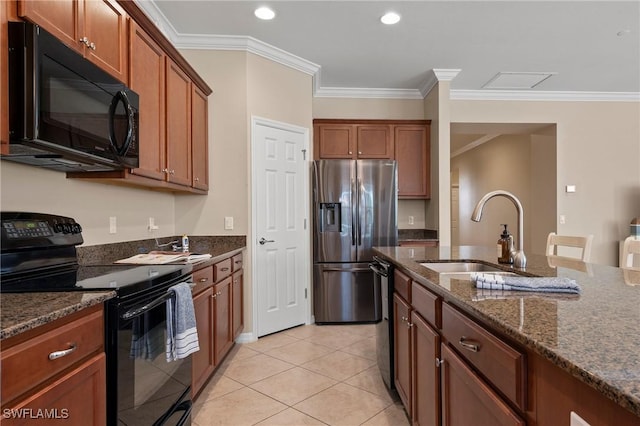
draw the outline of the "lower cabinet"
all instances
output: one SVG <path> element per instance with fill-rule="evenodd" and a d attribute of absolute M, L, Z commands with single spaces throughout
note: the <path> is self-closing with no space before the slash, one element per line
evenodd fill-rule
<path fill-rule="evenodd" d="M 443 412 L 442 424 L 448 426 L 486 425 L 497 426 L 523 426 L 527 423 L 521 418 L 450 348 L 446 345 L 442 345 L 442 408 Z"/>
<path fill-rule="evenodd" d="M 440 419 L 440 340 L 440 334 L 424 319 L 414 311 L 411 315 L 412 333 L 412 365 L 414 373 L 412 379 L 412 409 L 411 416 L 414 425 L 440 425 Z"/>
<path fill-rule="evenodd" d="M 204 386 L 233 346 L 235 338 L 239 335 L 243 327 L 242 312 L 242 254 L 234 256 L 233 260 L 241 259 L 235 263 L 235 271 L 232 276 L 231 258 L 223 259 L 210 266 L 195 271 L 193 275 L 195 286 L 193 290 L 193 300 L 196 319 L 200 350 L 192 354 L 192 398 L 196 396 Z"/>
<path fill-rule="evenodd" d="M 412 403 L 411 380 L 412 374 L 411 353 L 411 332 L 409 324 L 410 312 L 410 305 L 396 292 L 393 297 L 394 345 L 394 367 L 395 387 L 404 405 L 407 412 L 411 414 Z"/>
<path fill-rule="evenodd" d="M 2 390 L 2 424 L 11 425 L 38 423 L 32 416 L 47 416 L 37 418 L 44 425 L 106 425 L 106 357 L 104 351 L 104 315 L 102 305 L 96 305 L 27 332 L 4 340 L 0 355 Z"/>

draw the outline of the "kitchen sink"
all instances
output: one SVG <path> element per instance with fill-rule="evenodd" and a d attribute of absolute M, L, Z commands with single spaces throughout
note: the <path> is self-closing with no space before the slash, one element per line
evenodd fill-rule
<path fill-rule="evenodd" d="M 512 272 L 506 271 L 499 268 L 486 264 L 475 262 L 426 262 L 420 264 L 440 274 L 464 274 L 468 275 L 474 272 L 486 272 L 494 274 L 509 275 L 517 275 Z"/>

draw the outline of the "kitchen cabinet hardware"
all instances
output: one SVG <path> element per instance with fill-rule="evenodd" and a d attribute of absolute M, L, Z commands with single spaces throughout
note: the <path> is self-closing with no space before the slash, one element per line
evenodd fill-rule
<path fill-rule="evenodd" d="M 435 363 L 436 367 L 439 367 L 444 364 L 444 360 L 439 358 L 435 358 Z"/>
<path fill-rule="evenodd" d="M 476 344 L 472 343 L 468 343 L 467 338 L 463 336 L 459 339 L 459 344 L 464 348 L 470 351 L 475 352 L 479 352 L 480 348 L 480 346 Z"/>
<path fill-rule="evenodd" d="M 228 267 L 223 267 L 222 266 L 221 271 L 225 272 L 230 270 L 230 268 Z"/>
<path fill-rule="evenodd" d="M 96 46 L 95 43 L 91 42 L 89 46 L 90 49 L 95 51 L 96 50 Z"/>
<path fill-rule="evenodd" d="M 69 348 L 68 349 L 51 352 L 48 356 L 49 360 L 54 360 L 68 355 L 76 351 L 77 347 L 76 343 L 74 342 L 69 344 Z"/>
<path fill-rule="evenodd" d="M 204 277 L 206 278 L 201 278 L 200 277 L 199 282 L 203 283 L 208 281 L 208 278 Z"/>
<path fill-rule="evenodd" d="M 265 245 L 263 244 L 275 242 L 275 240 L 267 240 L 263 237 L 258 241 L 260 245 Z"/>
<path fill-rule="evenodd" d="M 79 38 L 79 42 L 84 44 L 84 45 L 88 47 L 90 43 L 89 42 L 88 38 L 86 36 L 84 37 L 80 39 Z"/>

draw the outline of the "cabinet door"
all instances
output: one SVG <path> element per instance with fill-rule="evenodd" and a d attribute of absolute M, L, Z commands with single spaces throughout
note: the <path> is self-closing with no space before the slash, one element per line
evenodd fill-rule
<path fill-rule="evenodd" d="M 214 369 L 213 336 L 213 325 L 214 321 L 213 316 L 214 307 L 213 290 L 212 286 L 194 296 L 193 300 L 196 323 L 200 350 L 192 354 L 192 396 L 196 395 L 204 385 Z"/>
<path fill-rule="evenodd" d="M 405 198 L 426 199 L 430 198 L 430 149 L 428 127 L 417 125 L 396 125 L 394 129 L 395 158 L 398 163 L 398 194 L 399 198 Z"/>
<path fill-rule="evenodd" d="M 167 57 L 166 78 L 166 110 L 167 118 L 166 122 L 167 144 L 167 181 L 186 186 L 191 186 L 192 180 L 191 157 L 192 152 L 191 145 L 191 89 L 189 77 L 171 60 Z"/>
<path fill-rule="evenodd" d="M 208 130 L 207 96 L 193 84 L 192 86 L 192 110 L 191 114 L 192 138 L 192 156 L 193 178 L 192 186 L 197 189 L 208 190 Z"/>
<path fill-rule="evenodd" d="M 126 83 L 128 74 L 127 35 L 127 16 L 122 8 L 113 0 L 85 0 L 84 5 L 84 33 L 81 35 L 89 40 L 90 45 L 85 47 L 85 57 L 121 81 Z"/>
<path fill-rule="evenodd" d="M 233 344 L 232 318 L 231 317 L 232 302 L 231 298 L 232 294 L 232 277 L 228 277 L 214 286 L 215 303 L 214 336 L 215 365 L 218 365 L 222 360 L 226 354 L 231 348 Z"/>
<path fill-rule="evenodd" d="M 95 356 L 36 393 L 12 407 L 6 407 L 6 409 L 18 413 L 30 410 L 34 415 L 40 410 L 47 409 L 52 417 L 40 422 L 36 421 L 30 422 L 24 418 L 3 416 L 2 425 L 13 425 L 34 424 L 82 426 L 89 425 L 104 426 L 106 422 L 106 355 L 102 353 Z"/>
<path fill-rule="evenodd" d="M 378 125 L 357 125 L 357 158 L 362 159 L 393 159 L 394 155 L 393 144 L 391 134 L 391 127 L 388 125 Z"/>
<path fill-rule="evenodd" d="M 140 27 L 131 21 L 130 32 L 130 86 L 139 96 L 139 167 L 132 170 L 133 174 L 144 176 L 158 180 L 166 180 L 166 175 L 164 171 L 166 162 L 165 145 L 165 54 L 158 44 Z"/>
<path fill-rule="evenodd" d="M 0 61 L 0 154 L 5 155 L 9 153 L 9 143 L 8 106 L 8 61 L 4 58 L 8 58 L 8 38 L 7 40 L 8 29 L 7 12 L 8 2 L 0 2 L 0 58 L 2 58 Z"/>
<path fill-rule="evenodd" d="M 412 361 L 413 373 L 412 394 L 413 398 L 412 405 L 412 419 L 414 425 L 440 425 L 440 368 L 436 365 L 440 352 L 440 336 L 423 318 L 414 311 L 411 315 L 412 333 Z"/>
<path fill-rule="evenodd" d="M 448 426 L 488 425 L 503 426 L 524 426 L 525 422 L 473 371 L 444 343 L 441 347 L 442 353 L 442 384 L 441 388 L 442 396 L 442 426 Z"/>
<path fill-rule="evenodd" d="M 347 124 L 317 124 L 314 128 L 315 159 L 349 159 L 356 158 L 354 153 L 355 137 L 355 126 Z"/>
<path fill-rule="evenodd" d="M 83 17 L 84 1 L 78 0 L 65 0 L 49 1 L 41 0 L 37 1 L 33 0 L 18 0 L 18 15 L 34 23 L 39 25 L 71 48 L 83 54 L 85 46 L 80 40 L 84 35 L 82 34 L 84 26 Z"/>
<path fill-rule="evenodd" d="M 410 307 L 398 294 L 394 294 L 393 298 L 394 347 L 394 372 L 396 389 L 408 413 L 412 413 L 411 374 L 412 376 L 411 355 L 411 350 L 410 311 Z"/>
<path fill-rule="evenodd" d="M 244 326 L 243 321 L 243 270 L 240 270 L 233 274 L 232 293 L 232 302 L 233 300 L 232 312 L 233 322 L 232 320 L 233 332 L 233 341 L 237 338 L 242 331 Z"/>

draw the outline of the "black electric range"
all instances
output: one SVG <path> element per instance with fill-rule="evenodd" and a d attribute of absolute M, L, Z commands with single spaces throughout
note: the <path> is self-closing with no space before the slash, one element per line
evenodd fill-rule
<path fill-rule="evenodd" d="M 105 339 L 107 394 L 106 425 L 115 426 L 120 424 L 182 426 L 191 424 L 191 356 L 171 362 L 166 357 L 164 346 L 170 307 L 167 301 L 176 297 L 170 287 L 185 282 L 192 284 L 192 265 L 78 265 L 76 246 L 83 243 L 82 227 L 72 218 L 47 214 L 24 212 L 1 212 L 1 253 L 0 292 L 98 291 L 113 290 L 117 295 L 105 302 Z"/>

